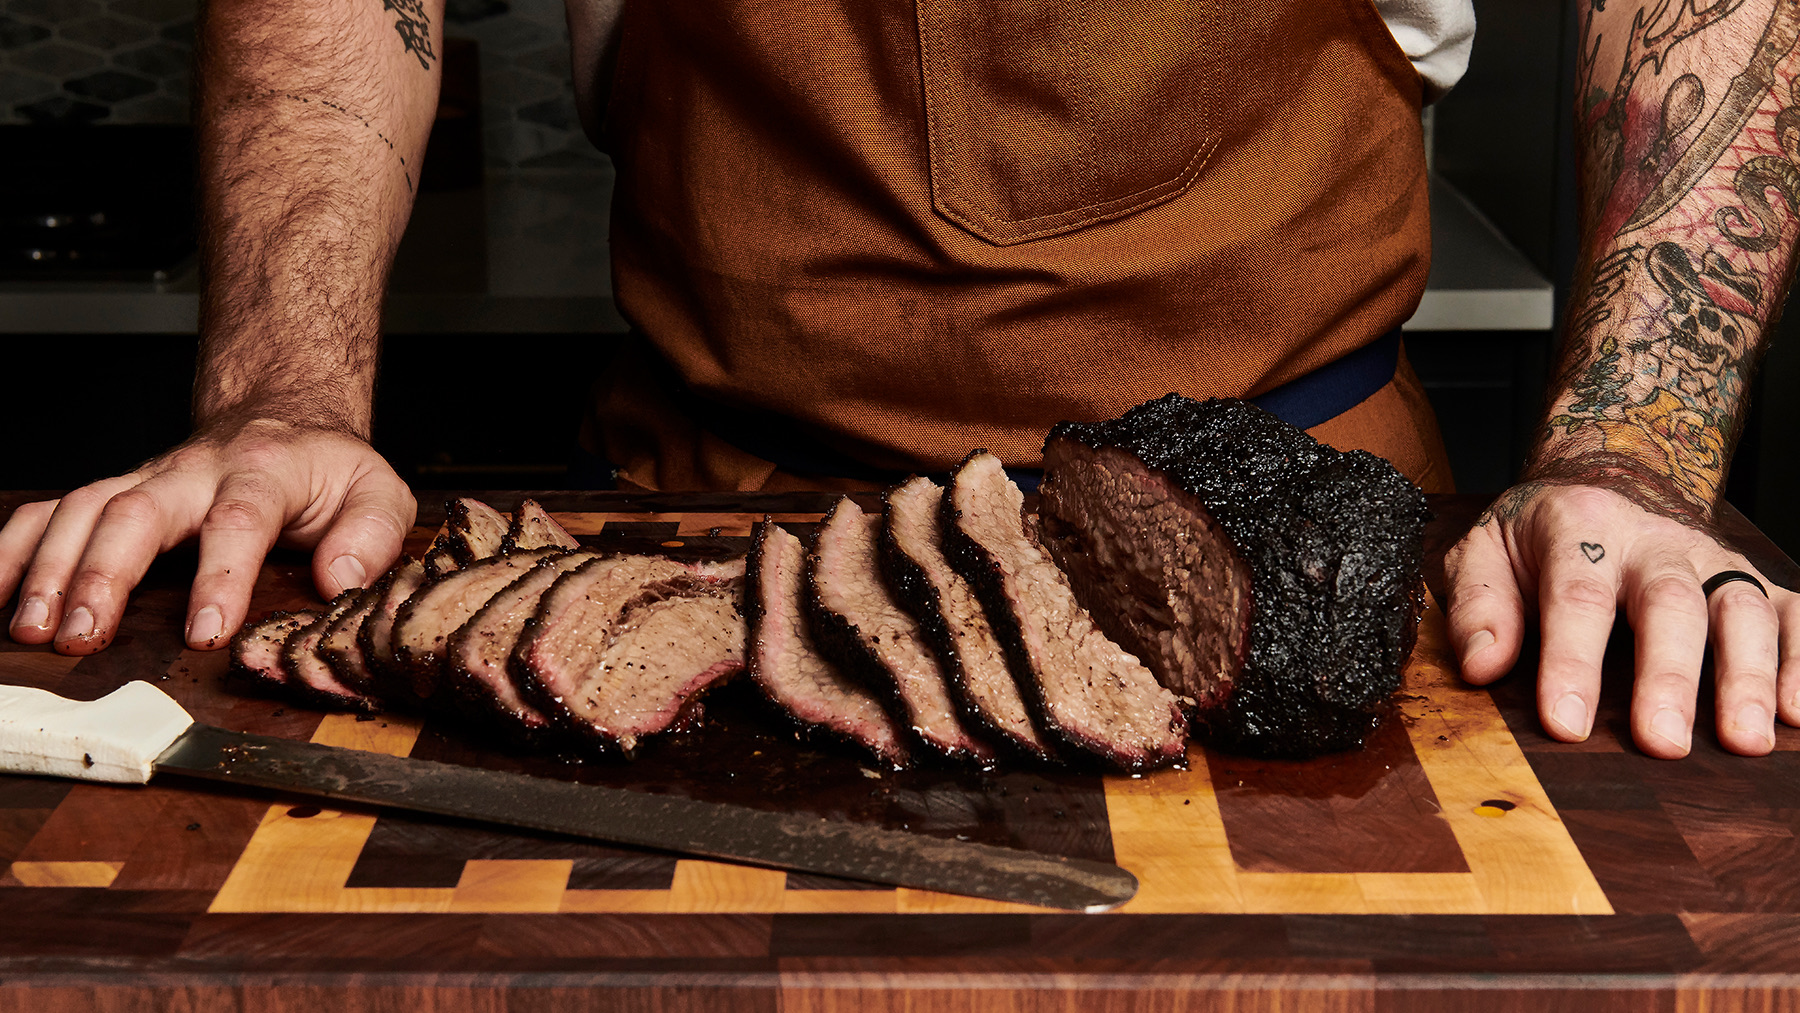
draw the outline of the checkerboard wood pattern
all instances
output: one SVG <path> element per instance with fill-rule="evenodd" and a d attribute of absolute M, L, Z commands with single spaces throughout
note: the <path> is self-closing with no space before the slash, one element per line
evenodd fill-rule
<path fill-rule="evenodd" d="M 384 991 L 357 976 L 467 974 L 533 977 L 546 1002 L 567 974 L 679 1005 L 824 1009 L 909 995 L 926 1005 L 985 994 L 1002 1008 L 1035 1008 L 1079 986 L 1144 997 L 1336 996 L 1327 1006 L 1401 1008 L 1441 998 L 1417 974 L 1455 975 L 1458 1000 L 1528 981 L 1534 995 L 1631 1002 L 1646 995 L 1776 994 L 1799 969 L 1800 905 L 1800 735 L 1783 729 L 1777 755 L 1753 761 L 1726 755 L 1704 734 L 1683 763 L 1652 761 L 1632 751 L 1624 727 L 1625 686 L 1615 678 L 1590 743 L 1556 744 L 1536 728 L 1528 669 L 1490 691 L 1460 687 L 1444 648 L 1441 613 L 1430 610 L 1395 715 L 1364 751 L 1297 764 L 1192 752 L 1186 768 L 1133 779 L 1050 771 L 868 771 L 856 758 L 803 745 L 757 711 L 752 693 L 723 690 L 700 731 L 628 762 L 567 763 L 519 753 L 439 717 L 327 715 L 247 694 L 223 680 L 224 658 L 181 648 L 182 559 L 154 569 L 112 649 L 82 660 L 0 645 L 0 679 L 92 698 L 132 678 L 152 677 L 205 723 L 340 745 L 821 814 L 1121 863 L 1141 877 L 1141 895 L 1117 913 L 1081 916 L 699 860 L 408 814 L 331 808 L 302 798 L 179 780 L 135 788 L 0 777 L 0 945 L 0 1010 L 40 1008 L 54 996 L 170 995 L 141 976 L 307 974 L 344 1008 Z M 764 509 L 797 526 L 817 520 L 824 504 L 790 496 L 636 502 L 601 497 L 550 503 L 589 542 L 608 547 L 715 555 L 737 550 Z M 277 556 L 259 580 L 257 608 L 289 607 L 310 599 L 303 559 Z M 476 988 L 443 1008 L 486 1008 Z M 1593 972 L 1639 975 L 1632 982 L 1591 980 Z"/>

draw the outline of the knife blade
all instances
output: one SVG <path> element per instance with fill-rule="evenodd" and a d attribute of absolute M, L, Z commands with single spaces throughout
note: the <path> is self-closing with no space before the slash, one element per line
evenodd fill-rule
<path fill-rule="evenodd" d="M 154 774 L 172 774 L 559 833 L 617 843 L 887 884 L 1078 911 L 1103 911 L 1128 901 L 1138 889 L 1135 876 L 1115 865 L 935 837 L 819 817 L 541 778 L 243 733 L 195 723 L 177 703 L 148 682 L 133 682 L 96 701 L 81 704 L 32 687 L 0 686 L 0 770 L 129 783 L 146 781 Z"/>

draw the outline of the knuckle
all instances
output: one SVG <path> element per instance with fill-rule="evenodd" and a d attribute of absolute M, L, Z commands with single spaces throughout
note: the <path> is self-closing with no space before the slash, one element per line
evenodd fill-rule
<path fill-rule="evenodd" d="M 1720 606 L 1734 610 L 1762 614 L 1772 621 L 1776 619 L 1775 607 L 1771 601 L 1749 584 L 1742 582 L 1734 582 L 1714 592 L 1714 598 Z"/>
<path fill-rule="evenodd" d="M 155 497 L 138 487 L 118 493 L 106 502 L 101 515 L 103 520 L 109 522 L 126 522 L 143 525 L 154 524 L 161 516 L 161 508 Z"/>
<path fill-rule="evenodd" d="M 258 531 L 267 526 L 264 509 L 252 500 L 239 497 L 216 500 L 209 509 L 202 523 L 202 533 L 209 533 Z"/>
<path fill-rule="evenodd" d="M 62 498 L 61 503 L 65 508 L 80 512 L 96 512 L 102 509 L 112 497 L 110 493 L 96 485 L 89 485 L 71 491 Z"/>
<path fill-rule="evenodd" d="M 1644 582 L 1639 591 L 1639 597 L 1643 607 L 1664 614 L 1676 613 L 1694 617 L 1704 616 L 1706 611 L 1705 599 L 1700 593 L 1698 586 L 1691 577 L 1676 573 L 1661 573 Z"/>
<path fill-rule="evenodd" d="M 1616 596 L 1612 588 L 1596 580 L 1583 578 L 1566 580 L 1548 587 L 1544 595 L 1552 604 L 1580 612 L 1613 614 L 1616 606 Z"/>
<path fill-rule="evenodd" d="M 97 563 L 88 562 L 80 566 L 74 574 L 70 583 L 69 598 L 71 602 L 76 604 L 94 597 L 109 595 L 112 590 L 120 581 L 120 576 L 110 568 Z"/>

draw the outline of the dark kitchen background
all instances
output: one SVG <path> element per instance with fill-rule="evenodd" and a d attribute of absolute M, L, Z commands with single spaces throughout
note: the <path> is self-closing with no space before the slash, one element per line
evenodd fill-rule
<path fill-rule="evenodd" d="M 5 441 L 0 488 L 65 488 L 128 468 L 184 437 L 195 346 L 188 108 L 195 0 L 0 0 L 0 331 Z M 566 485 L 578 410 L 623 325 L 611 303 L 606 238 L 610 167 L 575 121 L 562 0 L 450 0 L 444 61 L 446 84 L 413 223 L 396 267 L 388 308 L 374 443 L 418 487 L 549 488 Z M 1443 425 L 1461 490 L 1492 493 L 1508 484 L 1522 458 L 1544 386 L 1553 320 L 1573 257 L 1573 191 L 1568 129 L 1573 0 L 1476 0 L 1481 27 L 1468 77 L 1427 115 L 1434 175 L 1434 264 L 1430 294 L 1405 336 Z M 1799 477 L 1790 465 L 1799 431 L 1800 322 L 1786 323 L 1756 383 L 1754 408 L 1731 473 L 1727 496 L 1793 555 L 1800 555 Z"/>

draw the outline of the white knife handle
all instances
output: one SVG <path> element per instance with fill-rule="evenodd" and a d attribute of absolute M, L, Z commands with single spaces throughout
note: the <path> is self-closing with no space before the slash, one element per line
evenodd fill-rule
<path fill-rule="evenodd" d="M 37 688 L 0 685 L 0 772 L 48 775 L 106 782 L 143 783 L 150 779 L 154 760 L 194 723 L 190 715 L 171 697 L 147 682 L 134 681 L 93 702 L 76 702 Z"/>

